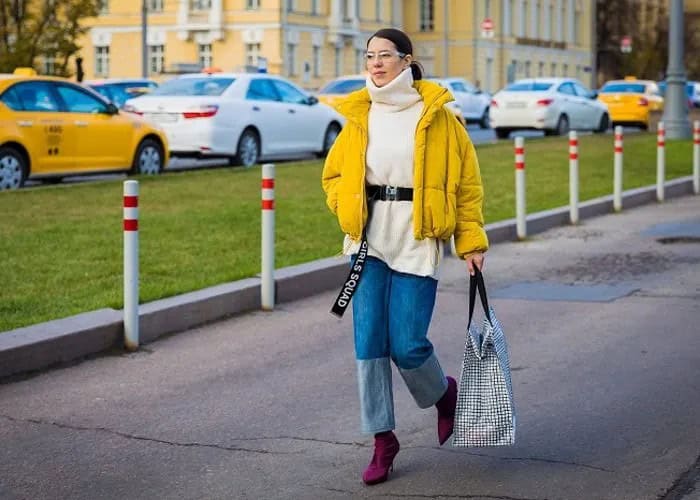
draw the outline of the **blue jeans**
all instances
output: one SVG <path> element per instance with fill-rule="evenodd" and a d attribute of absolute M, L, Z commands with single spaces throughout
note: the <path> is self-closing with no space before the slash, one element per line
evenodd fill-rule
<path fill-rule="evenodd" d="M 447 389 L 447 382 L 427 335 L 436 297 L 437 283 L 435 279 L 398 272 L 391 269 L 382 261 L 368 256 L 360 282 L 353 298 L 353 314 L 354 334 L 361 413 L 361 428 L 363 433 L 372 434 L 395 429 L 391 366 L 390 359 L 394 362 L 418 406 L 423 409 L 434 405 L 444 394 Z"/>

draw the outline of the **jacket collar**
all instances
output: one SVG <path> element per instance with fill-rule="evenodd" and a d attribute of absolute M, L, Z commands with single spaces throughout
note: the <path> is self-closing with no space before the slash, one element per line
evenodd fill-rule
<path fill-rule="evenodd" d="M 446 89 L 433 82 L 423 80 L 419 80 L 414 82 L 413 86 L 421 96 L 424 103 L 424 109 L 419 122 L 427 121 L 422 126 L 427 126 L 432 120 L 435 113 L 447 103 L 454 100 L 450 92 Z M 366 87 L 351 93 L 344 99 L 339 102 L 335 107 L 337 111 L 350 121 L 351 121 L 366 131 L 368 127 L 368 118 L 371 101 L 369 92 Z M 422 128 L 419 124 L 418 128 Z"/>

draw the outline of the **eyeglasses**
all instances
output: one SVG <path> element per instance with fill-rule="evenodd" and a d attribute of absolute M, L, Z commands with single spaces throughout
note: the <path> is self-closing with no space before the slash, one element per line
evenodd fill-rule
<path fill-rule="evenodd" d="M 380 60 L 385 63 L 390 62 L 396 57 L 400 59 L 405 58 L 406 54 L 396 51 L 383 50 L 377 53 L 371 52 L 366 52 L 364 55 L 365 60 L 367 63 L 371 63 L 377 60 Z"/>

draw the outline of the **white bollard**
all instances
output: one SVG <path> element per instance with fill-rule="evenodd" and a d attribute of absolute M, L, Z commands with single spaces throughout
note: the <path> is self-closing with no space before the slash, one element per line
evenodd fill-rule
<path fill-rule="evenodd" d="M 135 180 L 126 180 L 123 185 L 123 219 L 124 241 L 124 306 L 123 315 L 125 346 L 128 351 L 136 351 L 139 346 L 139 245 L 138 222 L 138 205 L 139 183 Z"/>
<path fill-rule="evenodd" d="M 694 121 L 693 130 L 693 186 L 695 194 L 700 194 L 700 121 Z"/>
<path fill-rule="evenodd" d="M 665 174 L 665 129 L 664 124 L 661 120 L 658 124 L 657 133 L 657 185 L 656 187 L 657 201 L 662 202 L 665 196 L 664 190 Z"/>
<path fill-rule="evenodd" d="M 569 131 L 569 176 L 570 198 L 570 220 L 571 224 L 577 224 L 579 220 L 579 213 L 578 209 L 579 199 L 579 177 L 578 146 L 577 131 Z"/>
<path fill-rule="evenodd" d="M 263 310 L 273 310 L 275 301 L 275 283 L 274 279 L 275 259 L 274 247 L 275 227 L 274 196 L 274 188 L 275 168 L 274 164 L 262 164 L 262 230 L 261 249 L 262 253 L 261 266 L 261 306 Z"/>
<path fill-rule="evenodd" d="M 526 189 L 525 166 L 524 141 L 523 137 L 519 136 L 515 138 L 515 172 L 516 204 L 516 230 L 518 239 L 522 240 L 526 238 L 527 234 L 526 219 Z"/>
<path fill-rule="evenodd" d="M 614 133 L 614 175 L 613 198 L 614 209 L 617 213 L 622 210 L 622 190 L 623 168 L 623 130 L 622 126 L 616 126 Z"/>

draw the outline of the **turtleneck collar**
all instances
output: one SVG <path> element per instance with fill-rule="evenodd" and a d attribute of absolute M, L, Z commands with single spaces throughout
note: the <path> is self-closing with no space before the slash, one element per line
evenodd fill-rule
<path fill-rule="evenodd" d="M 372 103 L 372 107 L 381 109 L 387 112 L 397 112 L 405 109 L 422 100 L 422 96 L 413 86 L 414 81 L 412 75 L 411 69 L 408 68 L 400 73 L 396 78 L 383 87 L 377 87 L 373 82 L 370 75 L 367 76 L 366 82 L 366 86 L 369 92 Z"/>

